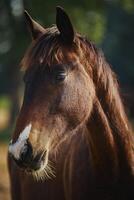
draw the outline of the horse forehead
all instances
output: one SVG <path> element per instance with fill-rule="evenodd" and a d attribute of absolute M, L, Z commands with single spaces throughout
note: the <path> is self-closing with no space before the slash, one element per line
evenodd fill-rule
<path fill-rule="evenodd" d="M 49 49 L 48 47 L 42 52 L 44 53 L 39 55 L 41 55 L 39 58 L 39 62 L 40 64 L 47 63 L 50 65 L 60 64 L 64 63 L 78 60 L 78 58 L 80 55 L 79 56 L 75 49 L 76 48 L 64 46 L 63 45 L 58 47 L 59 48 L 54 48 L 53 45 L 52 46 L 51 45 Z"/>

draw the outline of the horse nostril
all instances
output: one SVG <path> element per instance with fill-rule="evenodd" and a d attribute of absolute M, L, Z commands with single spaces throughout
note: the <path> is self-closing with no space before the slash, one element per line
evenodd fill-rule
<path fill-rule="evenodd" d="M 46 156 L 47 152 L 45 150 L 44 152 L 40 151 L 39 151 L 34 154 L 33 151 L 32 145 L 31 145 L 28 140 L 25 144 L 24 143 L 22 148 L 21 146 L 21 150 L 19 155 L 19 159 L 16 159 L 14 156 L 13 158 L 16 163 L 20 168 L 28 170 L 36 170 L 40 169 L 40 168 L 44 163 L 45 158 L 46 160 Z"/>
<path fill-rule="evenodd" d="M 31 147 L 30 143 L 26 143 L 23 148 L 20 155 L 20 160 L 26 164 L 31 162 L 33 153 L 32 145 Z"/>

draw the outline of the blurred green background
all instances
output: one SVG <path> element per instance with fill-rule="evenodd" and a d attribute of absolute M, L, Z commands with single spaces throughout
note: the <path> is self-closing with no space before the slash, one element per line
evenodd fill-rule
<path fill-rule="evenodd" d="M 29 12 L 37 21 L 45 26 L 49 26 L 55 23 L 55 7 L 59 5 L 63 6 L 70 16 L 77 31 L 85 35 L 90 39 L 95 42 L 98 47 L 102 48 L 108 61 L 112 64 L 114 70 L 117 74 L 123 95 L 124 102 L 126 106 L 128 114 L 132 122 L 134 117 L 134 44 L 134 0 L 61 0 L 58 1 L 54 0 L 45 1 L 47 0 L 0 0 L 0 141 L 5 141 L 9 138 L 14 126 L 16 118 L 21 102 L 23 95 L 23 91 L 22 72 L 20 72 L 19 62 L 23 56 L 26 49 L 30 43 L 30 37 L 25 22 L 23 12 L 25 7 Z"/>

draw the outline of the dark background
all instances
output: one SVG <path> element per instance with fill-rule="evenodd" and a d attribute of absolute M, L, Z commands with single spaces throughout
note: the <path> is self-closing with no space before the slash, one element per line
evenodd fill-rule
<path fill-rule="evenodd" d="M 114 70 L 117 74 L 120 85 L 125 106 L 130 119 L 133 123 L 134 113 L 134 41 L 134 0 L 64 0 L 60 1 L 52 0 L 47 1 L 45 0 L 0 0 L 0 140 L 6 140 L 12 131 L 14 126 L 17 113 L 18 113 L 23 95 L 22 72 L 20 72 L 19 62 L 23 56 L 26 49 L 30 43 L 30 37 L 25 23 L 23 14 L 24 8 L 40 23 L 47 27 L 55 23 L 55 7 L 59 5 L 63 6 L 67 12 L 68 12 L 77 31 L 85 35 L 90 39 L 95 42 L 98 47 L 102 48 L 107 59 L 112 65 Z"/>

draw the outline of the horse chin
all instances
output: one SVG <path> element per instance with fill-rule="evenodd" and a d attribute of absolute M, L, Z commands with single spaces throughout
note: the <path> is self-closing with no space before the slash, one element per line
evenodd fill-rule
<path fill-rule="evenodd" d="M 30 168 L 25 169 L 24 172 L 28 175 L 32 176 L 36 181 L 52 179 L 55 178 L 55 172 L 54 167 L 50 161 L 48 160 L 48 156 L 44 159 L 46 160 L 42 160 L 38 169 Z"/>

